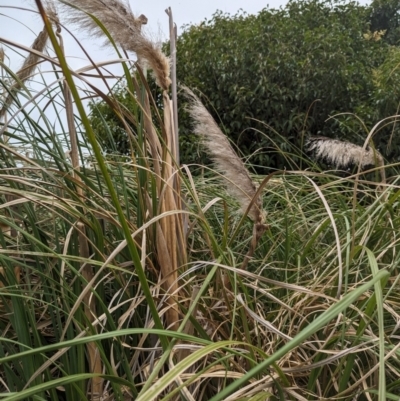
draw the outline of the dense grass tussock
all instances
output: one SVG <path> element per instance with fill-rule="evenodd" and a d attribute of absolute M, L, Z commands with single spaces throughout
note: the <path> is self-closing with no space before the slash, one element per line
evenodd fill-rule
<path fill-rule="evenodd" d="M 384 183 L 368 181 L 359 174 L 346 178 L 310 170 L 277 172 L 267 177 L 252 177 L 219 132 L 213 131 L 226 151 L 224 162 L 209 149 L 218 169 L 203 166 L 204 174 L 191 175 L 200 166 L 178 166 L 174 114 L 175 102 L 170 100 L 169 85 L 175 83 L 167 69 L 159 77 L 153 57 L 165 57 L 160 53 L 140 53 L 137 47 L 127 47 L 154 68 L 163 94 L 162 108 L 153 101 L 143 71 L 115 46 L 134 105 L 130 111 L 95 86 L 82 90 L 85 76 L 68 68 L 62 47 L 63 23 L 53 5 L 36 2 L 43 20 L 49 57 L 43 47 L 32 49 L 29 74 L 13 73 L 1 56 L 0 195 L 0 390 L 3 400 L 268 400 L 383 400 L 400 398 L 399 226 L 398 201 L 399 187 L 397 177 L 389 177 Z M 131 150 L 129 159 L 103 155 L 81 100 L 88 96 L 100 97 L 107 101 L 121 120 L 135 123 L 136 131 L 128 129 Z M 102 19 L 103 2 L 72 1 L 75 7 L 86 9 L 88 15 L 66 6 L 65 13 L 76 21 L 124 47 L 125 36 L 113 30 L 120 18 L 138 20 L 122 2 L 116 0 L 103 12 L 118 14 Z M 197 97 L 192 97 L 196 132 L 209 141 L 207 123 L 213 124 Z M 36 64 L 46 59 L 56 78 L 44 80 Z M 4 52 L 11 58 L 19 49 L 2 38 Z M 106 73 L 94 64 L 91 71 L 106 80 Z M 132 22 L 136 37 L 153 47 Z M 57 125 L 51 119 L 51 109 L 55 110 Z M 35 80 L 35 90 L 29 88 L 29 79 Z M 239 173 L 229 171 L 233 164 Z"/>

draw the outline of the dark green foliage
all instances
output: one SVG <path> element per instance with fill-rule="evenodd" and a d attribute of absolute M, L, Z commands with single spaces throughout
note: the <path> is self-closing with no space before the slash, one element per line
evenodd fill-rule
<path fill-rule="evenodd" d="M 117 157 L 121 155 L 125 156 L 130 154 L 131 148 L 126 129 L 124 124 L 128 124 L 132 133 L 136 136 L 136 125 L 132 118 L 132 113 L 135 102 L 128 90 L 119 84 L 113 92 L 114 107 L 110 107 L 110 104 L 103 101 L 89 103 L 90 113 L 90 119 L 97 136 L 99 142 L 105 152 L 109 154 Z M 180 146 L 183 152 L 182 163 L 186 164 L 199 163 L 206 166 L 210 161 L 206 154 L 202 152 L 198 137 L 190 131 L 185 131 L 180 137 Z M 154 101 L 158 108 L 158 113 L 162 116 L 162 92 L 158 87 L 150 74 L 148 74 L 148 82 Z M 180 111 L 180 116 L 186 121 L 188 121 L 188 116 L 183 106 Z M 116 110 L 125 115 L 125 119 L 121 119 Z M 153 123 L 157 126 L 158 121 L 154 119 Z"/>
<path fill-rule="evenodd" d="M 126 130 L 120 119 L 113 109 L 106 102 L 102 101 L 97 103 L 93 102 L 89 104 L 92 125 L 97 134 L 100 145 L 109 153 L 117 153 L 125 155 L 130 153 L 130 147 Z M 118 88 L 114 93 L 114 97 L 118 103 L 124 106 L 129 110 L 132 110 L 134 103 L 130 94 L 125 90 Z"/>
<path fill-rule="evenodd" d="M 376 0 L 372 1 L 370 18 L 371 26 L 371 32 L 385 30 L 385 34 L 384 39 L 387 43 L 394 45 L 399 45 L 400 37 L 400 3 L 396 0 Z"/>
<path fill-rule="evenodd" d="M 330 116 L 343 112 L 357 113 L 369 126 L 382 117 L 372 96 L 375 90 L 373 71 L 383 63 L 389 47 L 384 41 L 366 40 L 363 34 L 369 31 L 368 19 L 371 8 L 351 3 L 335 3 L 313 0 L 289 2 L 286 7 L 279 10 L 264 9 L 257 16 L 237 15 L 233 17 L 219 13 L 215 14 L 212 20 L 186 30 L 178 40 L 178 78 L 188 86 L 197 88 L 204 93 L 209 108 L 244 154 L 253 155 L 252 162 L 257 165 L 281 168 L 287 166 L 286 160 L 277 150 L 284 152 L 295 151 L 287 143 L 301 147 L 306 134 L 316 134 L 350 140 L 357 143 L 365 137 L 360 125 L 354 117 L 346 116 L 326 121 Z M 386 113 L 395 113 L 396 109 L 391 104 Z M 183 122 L 184 129 L 191 129 Z"/>

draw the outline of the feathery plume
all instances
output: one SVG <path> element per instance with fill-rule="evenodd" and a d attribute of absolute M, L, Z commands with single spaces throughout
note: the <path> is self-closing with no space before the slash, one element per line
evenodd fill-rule
<path fill-rule="evenodd" d="M 164 90 L 167 90 L 171 84 L 169 59 L 165 56 L 159 47 L 151 41 L 145 38 L 141 30 L 141 26 L 147 23 L 147 18 L 143 15 L 136 18 L 132 12 L 128 4 L 120 0 L 69 0 L 69 3 L 79 9 L 75 9 L 71 7 L 68 10 L 69 17 L 66 18 L 71 22 L 78 25 L 97 37 L 101 37 L 105 34 L 90 16 L 92 15 L 99 19 L 116 42 L 120 44 L 125 50 L 131 51 L 137 53 L 138 59 L 145 60 L 153 71 L 157 84 Z"/>
<path fill-rule="evenodd" d="M 210 114 L 195 94 L 187 88 L 183 88 L 187 97 L 190 101 L 189 108 L 189 112 L 195 123 L 194 132 L 203 138 L 203 142 L 216 167 L 226 178 L 230 182 L 227 186 L 228 191 L 237 199 L 242 208 L 243 212 L 248 208 L 250 202 L 256 194 L 256 187 L 242 161 L 234 151 L 227 138 L 222 132 Z M 256 223 L 261 223 L 264 219 L 261 209 L 261 201 L 259 196 L 254 202 L 248 213 L 249 217 Z"/>
<path fill-rule="evenodd" d="M 19 81 L 24 82 L 28 80 L 33 74 L 36 68 L 37 64 L 39 60 L 39 56 L 33 53 L 29 53 L 22 66 L 16 75 L 17 75 Z M 48 36 L 47 30 L 44 28 L 38 35 L 31 47 L 34 51 L 35 50 L 42 53 L 47 42 Z"/>
<path fill-rule="evenodd" d="M 374 165 L 381 166 L 383 165 L 383 157 L 378 151 L 369 146 L 365 149 L 362 147 L 349 142 L 341 141 L 324 137 L 310 137 L 306 142 L 306 149 L 310 152 L 312 152 L 316 160 L 324 160 L 338 168 L 346 168 L 351 165 L 359 165 L 363 168 Z"/>
<path fill-rule="evenodd" d="M 0 46 L 0 63 L 3 63 L 4 62 L 5 54 L 3 47 Z"/>
<path fill-rule="evenodd" d="M 14 95 L 16 91 L 20 90 L 25 82 L 32 77 L 36 68 L 40 58 L 37 54 L 33 53 L 29 53 L 29 54 L 24 61 L 23 64 L 16 74 L 17 79 L 11 89 L 11 93 L 9 93 L 4 101 L 0 110 L 0 121 L 5 114 L 8 108 L 12 103 L 14 99 Z M 39 52 L 43 52 L 43 51 L 48 39 L 48 34 L 45 27 L 38 35 L 30 48 Z"/>
<path fill-rule="evenodd" d="M 16 74 L 17 79 L 11 88 L 11 91 L 1 105 L 0 114 L 0 120 L 3 118 L 7 110 L 12 103 L 13 102 L 15 93 L 22 88 L 23 84 L 32 77 L 39 62 L 40 56 L 34 53 L 29 53 L 21 67 Z M 38 34 L 31 47 L 35 51 L 42 53 L 46 45 L 48 38 L 48 33 L 45 26 L 42 31 Z M 46 13 L 53 24 L 60 24 L 54 4 L 52 0 L 45 1 Z M 0 62 L 2 62 L 4 57 L 4 53 L 3 49 L 0 49 Z"/>
<path fill-rule="evenodd" d="M 60 22 L 57 11 L 56 7 L 53 0 L 47 0 L 44 2 L 45 10 L 45 11 L 52 24 L 58 27 L 60 26 Z"/>

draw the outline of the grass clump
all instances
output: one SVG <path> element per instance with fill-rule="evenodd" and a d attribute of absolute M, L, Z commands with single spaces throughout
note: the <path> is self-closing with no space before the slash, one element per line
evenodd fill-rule
<path fill-rule="evenodd" d="M 178 165 L 173 102 L 168 92 L 171 79 L 163 53 L 141 52 L 142 45 L 125 46 L 125 37 L 114 29 L 120 17 L 139 21 L 122 2 L 114 1 L 110 9 L 100 2 L 73 1 L 72 18 L 77 22 L 77 9 L 83 9 L 82 24 L 107 38 L 121 58 L 125 81 L 132 98 L 132 110 L 125 109 L 115 98 L 92 85 L 85 94 L 80 87 L 81 74 L 68 68 L 62 45 L 63 28 L 54 9 L 37 2 L 55 57 L 45 56 L 43 49 L 32 51 L 39 59 L 50 62 L 56 78 L 50 86 L 48 77 L 36 93 L 27 88 L 26 81 L 9 70 L 2 59 L 2 114 L 0 152 L 0 267 L 0 389 L 4 400 L 261 400 L 332 399 L 351 400 L 390 399 L 398 397 L 399 369 L 398 211 L 397 179 L 377 189 L 374 182 L 307 171 L 279 172 L 267 177 L 251 177 L 196 96 L 191 95 L 197 132 L 220 146 L 207 145 L 218 170 L 209 169 L 205 175 L 191 176 L 191 167 Z M 105 156 L 99 146 L 82 102 L 85 96 L 99 96 L 108 102 L 129 133 L 130 156 L 122 159 Z M 134 51 L 152 67 L 163 93 L 162 105 L 156 105 L 141 68 L 122 54 L 114 40 L 127 51 Z M 117 26 L 128 36 L 134 28 L 132 40 L 143 41 L 153 48 L 135 24 Z M 55 108 L 59 124 L 55 127 L 47 115 L 50 106 Z M 89 67 L 105 80 L 101 67 L 93 64 Z M 30 72 L 38 82 L 41 74 L 36 68 Z M 209 127 L 216 127 L 211 138 Z M 5 51 L 14 51 L 10 43 Z"/>

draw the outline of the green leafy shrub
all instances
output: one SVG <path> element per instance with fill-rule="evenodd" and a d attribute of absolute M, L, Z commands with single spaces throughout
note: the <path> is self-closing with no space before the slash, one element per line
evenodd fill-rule
<path fill-rule="evenodd" d="M 263 9 L 257 16 L 242 14 L 232 16 L 216 13 L 212 19 L 197 26 L 188 27 L 178 40 L 178 79 L 191 87 L 197 87 L 225 131 L 245 155 L 254 155 L 251 159 L 254 165 L 278 168 L 287 167 L 287 161 L 279 152 L 292 152 L 290 144 L 300 147 L 303 143 L 304 136 L 308 134 L 345 138 L 356 143 L 364 138 L 360 133 L 360 124 L 347 117 L 326 120 L 331 116 L 344 112 L 358 113 L 368 126 L 383 116 L 376 111 L 372 95 L 374 91 L 373 71 L 381 65 L 388 50 L 388 45 L 382 41 L 366 40 L 362 34 L 368 30 L 367 20 L 369 8 L 353 3 L 307 0 L 289 2 L 285 7 L 278 10 Z M 190 131 L 190 125 L 184 119 L 182 132 Z M 393 113 L 393 107 L 389 107 L 386 112 Z"/>

